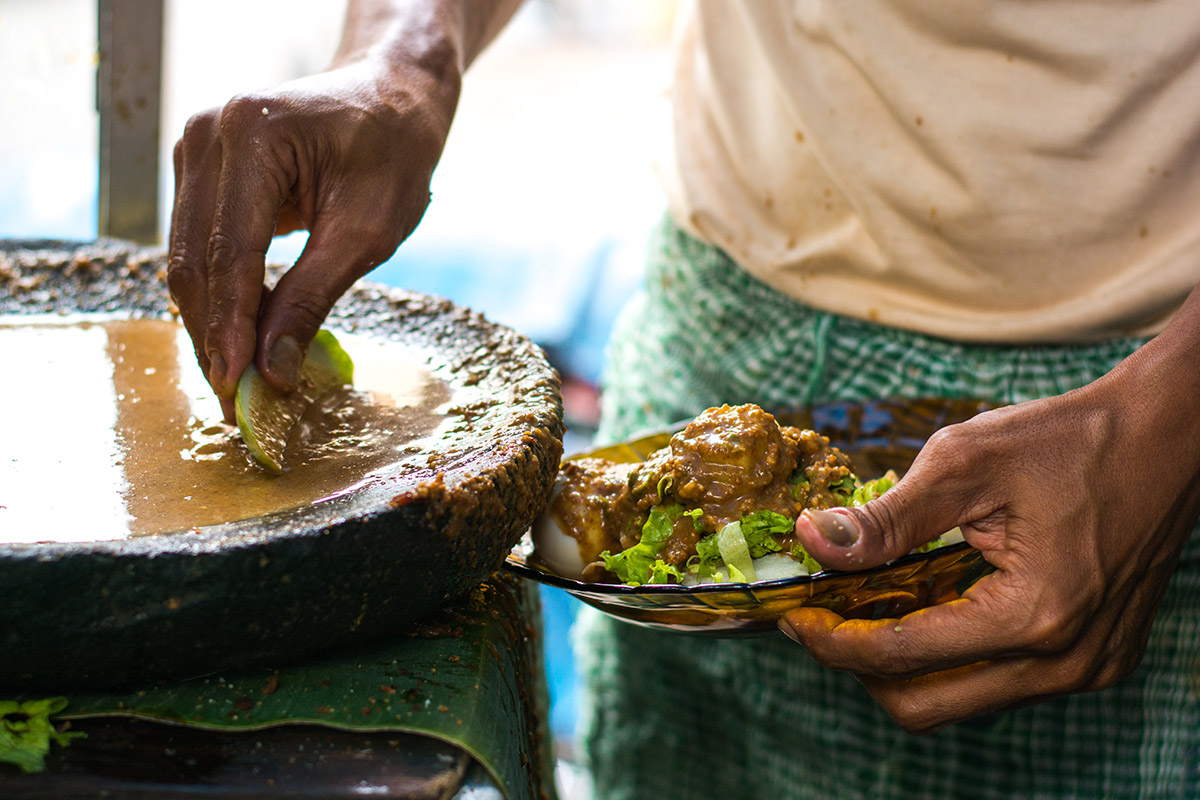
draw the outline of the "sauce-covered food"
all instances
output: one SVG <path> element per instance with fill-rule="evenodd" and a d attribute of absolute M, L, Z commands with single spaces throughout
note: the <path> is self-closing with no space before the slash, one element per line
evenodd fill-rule
<path fill-rule="evenodd" d="M 286 472 L 273 476 L 253 462 L 235 427 L 223 424 L 220 408 L 197 367 L 185 330 L 174 322 L 151 319 L 70 322 L 25 320 L 0 325 L 0 348 L 11 387 L 0 395 L 0 418 L 5 419 L 4 452 L 0 464 L 0 542 L 92 540 L 185 531 L 321 502 L 353 490 L 407 459 L 424 462 L 423 441 L 457 420 L 450 410 L 463 392 L 432 373 L 420 348 L 348 336 L 341 337 L 357 364 L 357 384 L 325 396 L 303 415 L 288 443 Z"/>
<path fill-rule="evenodd" d="M 804 509 L 860 505 L 885 492 L 897 479 L 893 473 L 864 483 L 855 475 L 849 457 L 817 432 L 778 424 L 774 416 L 755 405 L 725 406 L 707 410 L 671 438 L 669 445 L 638 463 L 620 463 L 594 458 L 571 459 L 562 465 L 548 512 L 533 528 L 537 558 L 560 575 L 592 582 L 640 584 L 735 582 L 776 579 L 819 572 L 821 567 L 802 549 L 794 533 L 794 522 Z"/>

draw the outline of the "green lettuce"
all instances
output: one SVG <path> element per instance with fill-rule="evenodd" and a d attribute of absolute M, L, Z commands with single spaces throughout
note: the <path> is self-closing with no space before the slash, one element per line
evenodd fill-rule
<path fill-rule="evenodd" d="M 608 549 L 600 554 L 608 570 L 615 574 L 622 583 L 634 586 L 650 583 L 662 583 L 679 582 L 683 576 L 680 570 L 662 561 L 659 554 L 672 533 L 673 523 L 682 516 L 692 516 L 694 526 L 699 527 L 700 508 L 686 511 L 679 505 L 669 505 L 652 509 L 642 529 L 642 536 L 638 543 L 614 555 Z"/>
<path fill-rule="evenodd" d="M 684 574 L 681 570 L 665 562 L 659 557 L 651 566 L 649 579 L 645 582 L 653 584 L 663 584 L 678 583 L 682 581 Z"/>
<path fill-rule="evenodd" d="M 895 473 L 890 471 L 880 478 L 863 483 L 853 491 L 846 505 L 856 507 L 864 505 L 868 502 L 880 496 L 895 485 L 896 480 Z"/>
<path fill-rule="evenodd" d="M 29 700 L 24 702 L 0 700 L 0 762 L 14 763 L 25 773 L 42 772 L 45 768 L 44 759 L 50 748 L 51 742 L 65 748 L 71 741 L 87 734 L 61 732 L 55 728 L 50 719 L 51 715 L 61 711 L 67 706 L 67 699 L 63 697 Z"/>
<path fill-rule="evenodd" d="M 742 532 L 746 539 L 751 558 L 759 558 L 769 553 L 782 551 L 782 547 L 774 538 L 773 534 L 790 534 L 794 527 L 794 521 L 787 516 L 768 510 L 758 510 L 742 517 L 740 521 Z"/>
<path fill-rule="evenodd" d="M 719 531 L 702 537 L 696 544 L 696 552 L 685 565 L 686 571 L 702 580 L 714 578 L 736 582 L 754 581 L 753 560 L 784 549 L 775 536 L 790 534 L 794 529 L 794 519 L 774 511 L 762 509 L 750 513 Z M 641 541 L 614 556 L 609 550 L 601 553 L 605 566 L 627 585 L 636 586 L 648 583 L 677 583 L 684 579 L 684 571 L 666 563 L 658 556 L 672 532 L 673 525 L 682 515 L 691 516 L 697 531 L 702 531 L 701 509 L 686 510 L 674 503 L 652 509 L 642 529 Z M 891 471 L 878 479 L 862 482 L 851 473 L 829 487 L 839 502 L 846 506 L 861 506 L 883 494 L 895 485 L 898 477 Z M 793 544 L 787 552 L 813 575 L 823 570 L 821 566 L 800 544 Z M 808 489 L 808 480 L 800 469 L 789 480 L 795 494 Z M 660 499 L 671 487 L 666 475 L 658 485 Z M 941 546 L 938 539 L 917 550 Z"/>
<path fill-rule="evenodd" d="M 838 481 L 828 485 L 828 489 L 841 506 L 845 506 L 850 505 L 854 493 L 861 487 L 857 477 L 851 473 L 842 478 Z"/>
<path fill-rule="evenodd" d="M 717 574 L 716 569 L 724 564 L 719 548 L 716 534 L 710 534 L 697 542 L 695 555 L 690 558 L 686 566 L 689 572 L 703 579 L 710 578 Z"/>
<path fill-rule="evenodd" d="M 789 553 L 794 559 L 801 562 L 804 567 L 808 570 L 809 574 L 816 574 L 824 569 L 798 542 L 790 548 Z"/>
<path fill-rule="evenodd" d="M 754 582 L 756 576 L 748 541 L 740 522 L 733 522 L 725 526 L 717 535 L 717 542 L 721 556 L 732 582 L 743 583 Z"/>

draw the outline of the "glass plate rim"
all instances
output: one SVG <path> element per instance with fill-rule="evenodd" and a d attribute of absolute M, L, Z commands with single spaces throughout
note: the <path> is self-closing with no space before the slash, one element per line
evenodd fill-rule
<path fill-rule="evenodd" d="M 825 570 L 815 574 L 748 583 L 744 582 L 713 583 L 690 586 L 679 584 L 644 584 L 639 586 L 605 583 L 590 583 L 564 577 L 529 564 L 525 557 L 516 553 L 527 546 L 524 542 L 518 544 L 505 558 L 503 567 L 523 577 L 574 593 L 579 592 L 617 597 L 646 596 L 691 596 L 748 590 L 759 591 L 784 589 L 807 584 L 814 584 L 847 576 L 868 576 L 937 557 L 948 556 L 954 553 L 974 549 L 967 541 L 960 541 L 920 553 L 910 553 L 888 562 L 861 570 Z"/>

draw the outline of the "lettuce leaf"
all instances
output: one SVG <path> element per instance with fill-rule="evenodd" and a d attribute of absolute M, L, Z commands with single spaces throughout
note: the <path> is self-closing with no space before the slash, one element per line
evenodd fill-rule
<path fill-rule="evenodd" d="M 697 542 L 696 549 L 696 555 L 689 559 L 687 566 L 688 571 L 702 579 L 712 578 L 716 573 L 717 568 L 724 563 L 721 557 L 716 534 L 710 534 Z"/>
<path fill-rule="evenodd" d="M 801 501 L 806 497 L 811 485 L 810 481 L 803 466 L 800 466 L 791 474 L 787 480 L 788 489 L 789 493 L 794 500 Z"/>
<path fill-rule="evenodd" d="M 73 739 L 86 736 L 86 734 L 61 732 L 55 728 L 50 719 L 51 715 L 63 711 L 68 701 L 64 696 L 42 699 L 35 699 L 22 702 L 16 701 L 0 700 L 0 762 L 14 763 L 25 773 L 42 772 L 45 768 L 44 759 L 50 748 L 51 742 L 65 748 Z"/>
<path fill-rule="evenodd" d="M 790 548 L 789 553 L 794 559 L 801 562 L 803 566 L 807 569 L 810 575 L 814 575 L 824 569 L 798 542 Z"/>
<path fill-rule="evenodd" d="M 661 559 L 656 559 L 654 563 L 651 565 L 650 576 L 646 582 L 653 584 L 665 584 L 678 583 L 683 580 L 684 574 L 681 570 L 665 562 Z"/>
<path fill-rule="evenodd" d="M 775 534 L 788 534 L 794 529 L 794 522 L 791 518 L 773 511 L 763 509 L 745 515 L 737 522 L 729 524 L 719 532 L 705 537 L 696 544 L 697 553 L 688 563 L 687 570 L 701 579 L 720 577 L 719 569 L 723 567 L 733 582 L 751 582 L 756 571 L 750 561 L 783 550 L 783 546 L 774 538 Z M 743 548 L 750 560 L 741 559 Z"/>
<path fill-rule="evenodd" d="M 752 558 L 759 558 L 769 553 L 782 551 L 782 546 L 774 539 L 773 534 L 788 534 L 794 529 L 794 521 L 787 516 L 768 510 L 760 510 L 744 516 L 740 521 L 742 532 L 745 538 Z"/>
<path fill-rule="evenodd" d="M 672 533 L 674 522 L 682 516 L 690 516 L 697 527 L 702 513 L 700 509 L 684 510 L 680 505 L 667 505 L 652 509 L 643 527 L 640 542 L 614 555 L 608 549 L 600 554 L 608 570 L 616 575 L 621 582 L 633 586 L 649 583 L 669 583 L 682 581 L 683 574 L 679 569 L 664 562 L 658 557 L 660 552 Z"/>
<path fill-rule="evenodd" d="M 851 495 L 846 505 L 856 507 L 864 505 L 868 502 L 880 496 L 895 485 L 897 478 L 895 471 L 889 470 L 885 475 L 877 479 L 865 482 L 858 486 Z"/>
<path fill-rule="evenodd" d="M 721 557 L 729 573 L 731 581 L 741 583 L 753 582 L 756 577 L 748 542 L 740 522 L 732 522 L 725 526 L 717 535 L 717 544 L 719 548 Z"/>

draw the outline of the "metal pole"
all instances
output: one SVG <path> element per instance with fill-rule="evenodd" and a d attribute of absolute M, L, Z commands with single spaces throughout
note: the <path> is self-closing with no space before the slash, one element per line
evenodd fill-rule
<path fill-rule="evenodd" d="M 159 240 L 158 211 L 159 155 L 163 25 L 163 0 L 98 0 L 99 61 L 97 91 L 100 130 L 99 143 L 98 235 L 154 244 Z"/>

